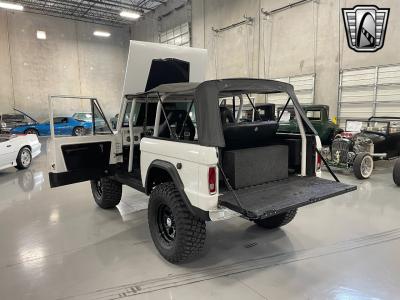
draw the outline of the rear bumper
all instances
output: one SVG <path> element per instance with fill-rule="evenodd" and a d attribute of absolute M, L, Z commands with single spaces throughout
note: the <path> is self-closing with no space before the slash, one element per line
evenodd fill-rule
<path fill-rule="evenodd" d="M 349 185 L 316 177 L 306 177 L 292 176 L 287 179 L 241 189 L 235 191 L 240 204 L 238 202 L 233 192 L 229 191 L 219 196 L 219 204 L 239 213 L 250 219 L 258 219 L 265 218 L 294 209 L 343 194 L 356 190 L 356 186 Z"/>

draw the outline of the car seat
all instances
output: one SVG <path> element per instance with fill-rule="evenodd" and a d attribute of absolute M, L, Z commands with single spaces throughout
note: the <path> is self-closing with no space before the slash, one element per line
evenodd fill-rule
<path fill-rule="evenodd" d="M 164 138 L 171 138 L 171 133 L 168 124 L 175 135 L 180 135 L 178 138 L 181 140 L 187 140 L 194 141 L 195 133 L 196 129 L 191 119 L 188 115 L 187 117 L 187 112 L 183 110 L 176 110 L 172 111 L 166 111 L 167 119 L 163 118 L 165 120 L 161 124 L 159 128 L 159 132 L 158 136 Z"/>
<path fill-rule="evenodd" d="M 222 125 L 225 126 L 225 125 L 235 123 L 235 119 L 232 111 L 226 107 L 225 106 L 221 106 L 223 107 L 220 107 L 220 113 Z"/>

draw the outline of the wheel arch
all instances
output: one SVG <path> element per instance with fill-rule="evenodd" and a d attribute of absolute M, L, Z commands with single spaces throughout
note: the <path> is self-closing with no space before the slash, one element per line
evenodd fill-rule
<path fill-rule="evenodd" d="M 145 192 L 148 196 L 154 187 L 162 183 L 167 182 L 173 182 L 181 196 L 183 201 L 191 213 L 196 216 L 203 220 L 208 221 L 210 220 L 209 213 L 199 208 L 192 205 L 184 190 L 184 185 L 179 175 L 175 166 L 171 163 L 167 161 L 159 160 L 154 160 L 148 168 L 145 181 Z"/>
<path fill-rule="evenodd" d="M 38 129 L 34 127 L 28 127 L 23 130 L 24 135 L 28 130 L 34 130 L 36 132 L 37 136 L 40 136 L 40 133 Z"/>
<path fill-rule="evenodd" d="M 24 148 L 28 148 L 32 153 L 32 149 L 31 145 L 27 144 L 28 145 L 24 145 L 19 149 L 22 150 Z"/>

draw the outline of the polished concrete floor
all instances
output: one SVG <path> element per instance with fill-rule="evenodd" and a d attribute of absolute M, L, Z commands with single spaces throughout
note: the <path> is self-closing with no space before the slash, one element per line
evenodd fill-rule
<path fill-rule="evenodd" d="M 0 172 L 0 299 L 173 299 L 335 299 L 339 300 L 400 299 L 400 189 L 394 186 L 391 175 L 391 163 L 379 163 L 371 179 L 363 182 L 355 180 L 351 175 L 340 174 L 341 181 L 358 184 L 359 191 L 302 208 L 292 223 L 278 230 L 266 231 L 241 218 L 207 224 L 206 251 L 197 261 L 179 266 L 171 265 L 161 258 L 152 243 L 147 224 L 146 197 L 128 188 L 124 188 L 123 199 L 116 210 L 105 211 L 98 208 L 92 199 L 89 184 L 84 183 L 53 189 L 49 188 L 45 164 L 46 158 L 44 153 L 33 164 L 29 170 L 21 171 L 10 169 Z"/>

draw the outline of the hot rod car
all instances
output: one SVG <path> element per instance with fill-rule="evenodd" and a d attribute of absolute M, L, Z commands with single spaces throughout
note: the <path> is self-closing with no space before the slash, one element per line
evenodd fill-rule
<path fill-rule="evenodd" d="M 331 166 L 342 168 L 353 169 L 355 176 L 359 179 L 366 179 L 370 177 L 373 171 L 374 161 L 379 160 L 389 160 L 394 159 L 400 156 L 400 118 L 392 117 L 372 117 L 366 120 L 346 120 L 346 130 L 335 138 L 330 149 L 324 152 L 328 162 Z"/>

